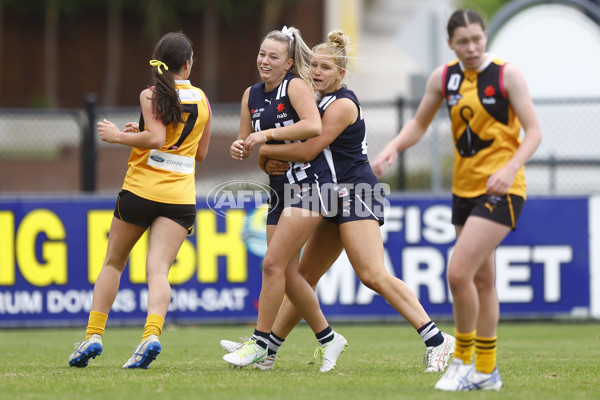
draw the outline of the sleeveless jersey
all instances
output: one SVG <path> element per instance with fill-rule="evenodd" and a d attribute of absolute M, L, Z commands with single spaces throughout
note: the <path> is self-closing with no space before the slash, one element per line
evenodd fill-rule
<path fill-rule="evenodd" d="M 506 62 L 490 55 L 478 70 L 463 70 L 458 60 L 445 65 L 442 81 L 442 91 L 448 107 L 451 120 L 455 149 L 452 191 L 457 196 L 470 198 L 485 194 L 487 179 L 511 159 L 519 147 L 521 124 L 509 103 L 503 83 L 503 72 Z M 513 184 L 508 193 L 525 197 L 526 187 L 523 167 L 516 174 Z"/>
<path fill-rule="evenodd" d="M 128 163 L 128 170 L 124 181 L 123 188 L 143 198 L 158 202 L 172 204 L 196 204 L 195 177 L 195 157 L 197 149 L 210 113 L 207 99 L 201 90 L 191 85 L 188 80 L 176 80 L 175 84 L 184 112 L 184 123 L 171 124 L 166 127 L 166 141 L 161 149 L 148 149 L 133 147 Z M 142 114 L 139 128 L 142 132 L 145 127 Z"/>
<path fill-rule="evenodd" d="M 264 91 L 264 82 L 257 83 L 251 87 L 249 95 L 248 104 L 251 115 L 252 127 L 255 132 L 261 131 L 293 124 L 300 120 L 296 112 L 293 108 L 287 92 L 289 82 L 293 79 L 298 77 L 288 73 L 280 85 L 273 90 L 268 92 Z M 277 185 L 282 185 L 286 183 L 299 183 L 308 177 L 328 169 L 328 166 L 321 152 L 315 159 L 307 163 L 294 162 L 290 162 L 290 168 L 285 175 L 269 175 L 271 186 Z M 282 141 L 271 140 L 267 144 L 280 144 L 285 143 Z"/>
<path fill-rule="evenodd" d="M 322 151 L 329 164 L 334 182 L 342 184 L 352 184 L 367 183 L 373 186 L 380 182 L 379 181 L 372 170 L 368 160 L 366 135 L 367 131 L 360 104 L 354 92 L 344 87 L 336 91 L 325 95 L 318 103 L 318 108 L 322 117 L 325 113 L 327 108 L 335 101 L 339 99 L 345 98 L 349 99 L 355 103 L 359 111 L 359 115 L 357 119 L 353 124 L 348 126 L 328 147 Z"/>

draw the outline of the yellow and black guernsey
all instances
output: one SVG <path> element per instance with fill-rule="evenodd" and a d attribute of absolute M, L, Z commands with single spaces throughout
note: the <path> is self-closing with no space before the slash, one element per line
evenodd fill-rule
<path fill-rule="evenodd" d="M 183 110 L 184 123 L 171 124 L 166 127 L 166 141 L 161 149 L 148 149 L 133 147 L 128 163 L 128 170 L 124 181 L 123 188 L 143 198 L 161 203 L 176 204 L 196 204 L 195 177 L 195 159 L 197 148 L 210 114 L 208 102 L 204 94 L 200 89 L 193 86 L 186 80 L 175 80 L 175 87 L 178 93 Z M 139 131 L 145 130 L 143 117 L 140 117 Z"/>
<path fill-rule="evenodd" d="M 464 70 L 459 60 L 446 64 L 442 78 L 442 91 L 449 110 L 455 147 L 452 193 L 465 198 L 471 198 L 486 194 L 487 179 L 510 160 L 520 145 L 521 124 L 510 105 L 503 83 L 503 73 L 506 62 L 490 55 L 478 70 Z M 523 166 L 518 172 L 509 193 L 525 198 L 526 186 Z"/>

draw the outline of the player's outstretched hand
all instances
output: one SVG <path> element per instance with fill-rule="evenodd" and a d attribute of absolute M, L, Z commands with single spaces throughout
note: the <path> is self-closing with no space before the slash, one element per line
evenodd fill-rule
<path fill-rule="evenodd" d="M 378 154 L 372 164 L 373 172 L 380 178 L 385 172 L 393 163 L 397 157 L 397 150 L 386 147 Z"/>
<path fill-rule="evenodd" d="M 113 123 L 105 119 L 103 121 L 97 122 L 97 129 L 100 135 L 101 140 L 111 143 L 116 143 L 119 135 L 121 133 L 118 127 Z"/>

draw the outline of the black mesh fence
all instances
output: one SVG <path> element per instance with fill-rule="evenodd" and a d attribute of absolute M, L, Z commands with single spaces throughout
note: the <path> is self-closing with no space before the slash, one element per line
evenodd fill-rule
<path fill-rule="evenodd" d="M 91 99 L 82 109 L 56 111 L 0 109 L 0 196 L 91 193 L 115 194 L 121 186 L 126 171 L 130 148 L 100 141 L 94 127 L 96 120 L 108 119 L 122 128 L 126 122 L 139 120 L 139 107 L 111 109 L 92 107 Z M 566 98 L 562 99 L 535 99 L 536 110 L 542 127 L 543 142 L 526 169 L 529 195 L 583 195 L 600 192 L 600 98 Z M 425 192 L 449 192 L 450 188 L 454 150 L 446 108 L 444 106 L 421 141 L 403 153 L 382 180 L 390 184 L 393 191 Z M 267 182 L 266 177 L 257 166 L 255 156 L 242 162 L 229 158 L 229 145 L 237 137 L 240 104 L 213 104 L 212 136 L 207 159 L 197 166 L 196 178 L 198 194 L 206 193 L 217 184 L 232 180 L 253 180 Z M 364 102 L 363 109 L 368 131 L 369 156 L 371 160 L 414 114 L 417 105 L 415 101 L 399 100 L 394 102 Z"/>

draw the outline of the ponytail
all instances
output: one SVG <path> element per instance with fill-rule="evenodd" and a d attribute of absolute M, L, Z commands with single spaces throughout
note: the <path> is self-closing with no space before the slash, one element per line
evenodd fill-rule
<path fill-rule="evenodd" d="M 183 109 L 180 103 L 180 99 L 174 83 L 173 73 L 180 71 L 187 61 L 192 59 L 192 44 L 189 38 L 185 34 L 172 32 L 163 36 L 157 44 L 154 51 L 153 58 L 149 63 L 153 68 L 153 81 L 152 90 L 154 95 L 151 99 L 154 114 L 156 119 L 160 120 L 166 125 L 184 123 L 183 114 Z"/>

